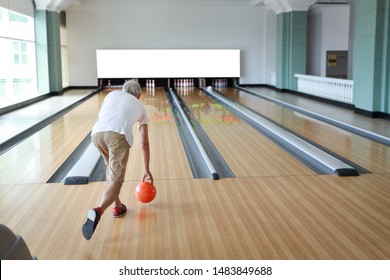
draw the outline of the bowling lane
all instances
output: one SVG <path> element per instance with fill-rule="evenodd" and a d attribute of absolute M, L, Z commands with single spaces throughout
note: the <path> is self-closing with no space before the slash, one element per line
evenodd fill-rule
<path fill-rule="evenodd" d="M 186 178 L 193 178 L 180 137 L 164 88 L 157 87 L 153 91 L 149 89 L 143 89 L 141 97 L 141 101 L 145 104 L 149 115 L 149 125 L 150 157 L 150 168 L 155 180 L 175 179 Z M 138 180 L 142 179 L 143 173 L 143 163 L 138 130 L 136 124 L 133 129 L 133 133 L 134 137 L 133 146 L 130 150 L 130 154 L 126 173 L 125 180 Z"/>
<path fill-rule="evenodd" d="M 0 184 L 11 184 L 20 183 L 24 184 L 37 183 L 45 183 L 61 165 L 87 135 L 90 131 L 95 121 L 100 105 L 104 98 L 103 94 L 99 93 L 81 104 L 66 114 L 29 137 L 0 156 Z"/>
<path fill-rule="evenodd" d="M 45 183 L 62 164 L 89 133 L 95 121 L 101 105 L 107 92 L 100 92 L 52 123 L 26 139 L 0 156 L 0 184 L 20 184 Z M 141 97 L 147 108 L 150 117 L 149 130 L 151 157 L 150 165 L 155 179 L 192 178 L 192 175 L 166 96 L 165 91 L 157 88 L 154 93 L 144 91 Z M 134 126 L 134 144 L 130 152 L 126 180 L 140 180 L 143 174 L 142 156 L 139 145 L 139 136 L 136 126 Z"/>
<path fill-rule="evenodd" d="M 390 147 L 383 145 L 354 134 L 335 127 L 273 103 L 262 99 L 237 89 L 229 88 L 219 90 L 224 95 L 279 123 L 284 126 L 320 145 L 365 168 L 374 173 L 388 173 L 390 169 Z"/>
<path fill-rule="evenodd" d="M 222 105 L 216 102 L 199 89 L 183 92 L 179 89 L 178 93 L 190 109 L 236 176 L 237 177 L 270 176 L 309 175 L 315 174 L 313 171 L 294 158 L 256 130 L 243 121 L 238 118 Z"/>
<path fill-rule="evenodd" d="M 18 135 L 33 126 L 43 121 L 49 117 L 68 107 L 93 93 L 91 89 L 76 89 L 74 90 L 69 90 L 58 96 L 53 96 L 33 104 L 0 116 L 0 144 L 5 142 Z"/>
<path fill-rule="evenodd" d="M 271 98 L 296 106 L 298 106 L 302 108 L 333 119 L 341 121 L 353 126 L 361 128 L 365 130 L 372 131 L 378 134 L 390 137 L 390 132 L 388 120 L 377 118 L 369 118 L 355 113 L 354 110 L 347 109 L 336 105 L 329 104 L 309 98 L 287 93 L 281 93 L 269 88 L 263 87 L 250 87 L 249 90 L 263 94 Z"/>

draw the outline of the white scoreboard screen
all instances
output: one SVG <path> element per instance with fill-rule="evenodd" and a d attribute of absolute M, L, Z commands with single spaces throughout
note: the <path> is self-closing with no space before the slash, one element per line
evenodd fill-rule
<path fill-rule="evenodd" d="M 232 77 L 240 77 L 240 50 L 234 49 L 191 50 L 187 49 L 176 49 L 152 50 L 148 49 L 142 50 L 107 49 L 96 51 L 97 59 L 97 75 L 99 79 L 110 78 L 183 78 L 190 77 L 215 78 L 222 77 L 227 78 Z"/>

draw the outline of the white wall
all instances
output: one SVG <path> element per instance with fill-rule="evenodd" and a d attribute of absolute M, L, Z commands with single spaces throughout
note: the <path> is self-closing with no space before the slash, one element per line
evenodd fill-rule
<path fill-rule="evenodd" d="M 349 50 L 349 35 L 350 13 L 350 7 L 346 4 L 323 4 L 313 6 L 308 13 L 308 45 L 307 68 L 307 74 L 312 75 L 326 77 L 326 52 L 329 50 Z"/>
<path fill-rule="evenodd" d="M 73 6 L 67 10 L 67 24 L 69 71 L 69 84 L 73 86 L 92 85 L 97 85 L 96 49 L 237 49 L 241 49 L 241 76 L 240 83 L 256 84 L 265 82 L 265 47 L 266 35 L 265 16 L 266 12 L 263 7 L 251 7 L 247 1 L 234 0 L 230 1 L 163 0 L 117 0 L 113 1 L 99 0 L 83 0 L 81 6 Z"/>

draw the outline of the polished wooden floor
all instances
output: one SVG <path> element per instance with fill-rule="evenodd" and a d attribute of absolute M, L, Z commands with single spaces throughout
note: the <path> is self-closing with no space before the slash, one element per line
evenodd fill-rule
<path fill-rule="evenodd" d="M 96 205 L 105 186 L 103 182 L 74 186 L 44 183 L 51 174 L 90 131 L 105 93 L 98 94 L 27 140 L 0 156 L 0 221 L 24 238 L 32 253 L 41 259 L 271 259 L 390 259 L 390 171 L 387 167 L 390 161 L 389 151 L 387 147 L 376 148 L 373 142 L 360 162 L 373 173 L 356 177 L 339 177 L 331 175 L 317 175 L 282 151 L 271 149 L 273 144 L 230 115 L 198 93 L 184 97 L 194 111 L 209 105 L 217 111 L 206 116 L 206 111 L 199 110 L 197 117 L 212 139 L 232 166 L 237 177 L 215 181 L 208 179 L 193 179 L 174 122 L 164 91 L 158 88 L 153 92 L 144 92 L 142 98 L 148 109 L 150 118 L 151 166 L 157 189 L 157 198 L 151 204 L 140 204 L 134 197 L 134 188 L 142 176 L 142 168 L 137 133 L 131 150 L 125 182 L 121 196 L 129 211 L 124 218 L 113 219 L 109 210 L 105 213 L 92 239 L 86 242 L 81 234 L 81 227 L 85 220 L 88 209 Z M 337 146 L 344 144 L 352 159 L 359 158 L 361 142 L 350 136 L 353 140 L 337 142 Z M 250 146 L 257 157 L 250 156 L 247 163 L 246 141 L 256 141 Z M 320 123 L 312 124 L 307 118 L 305 125 L 309 131 Z M 326 142 L 334 142 L 326 139 L 327 135 L 318 136 Z M 241 142 L 245 149 L 236 146 Z M 269 148 L 273 156 L 267 156 Z M 226 137 L 232 137 L 227 144 Z M 235 129 L 239 132 L 233 137 Z"/>
<path fill-rule="evenodd" d="M 191 94 L 181 96 L 194 115 L 229 166 L 237 177 L 264 176 L 311 175 L 315 173 L 297 160 L 289 155 L 277 145 L 246 123 L 237 117 L 222 105 L 218 103 L 198 89 L 193 89 Z"/>
<path fill-rule="evenodd" d="M 375 173 L 387 173 L 390 169 L 390 148 L 380 143 L 374 142 L 363 137 L 346 131 L 291 110 L 254 96 L 240 90 L 227 88 L 220 91 L 225 95 L 230 98 L 273 120 L 283 126 L 313 142 L 341 156 L 350 161 L 355 163 L 369 171 Z M 385 132 L 384 135 L 390 130 L 390 125 L 389 121 L 383 120 L 371 120 L 376 123 L 376 127 L 382 127 L 380 133 Z M 364 124 L 367 124 L 368 118 L 365 118 Z M 388 129 L 384 129 L 387 123 Z M 352 110 L 343 110 L 349 112 Z M 356 118 L 362 118 L 360 115 Z"/>

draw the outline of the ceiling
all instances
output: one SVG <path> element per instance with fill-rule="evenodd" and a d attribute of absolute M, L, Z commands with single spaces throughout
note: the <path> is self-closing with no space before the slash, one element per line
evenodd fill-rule
<path fill-rule="evenodd" d="M 276 14 L 280 13 L 293 11 L 300 10 L 307 10 L 312 5 L 316 3 L 347 3 L 347 0 L 201 0 L 204 1 L 242 1 L 246 2 L 251 6 L 263 6 L 270 10 L 273 10 Z M 37 9 L 44 10 L 54 11 L 58 12 L 65 11 L 69 7 L 75 5 L 82 5 L 84 0 L 32 0 L 36 3 Z M 198 0 L 185 0 L 188 1 L 200 1 Z M 168 1 L 174 1 L 172 0 L 165 0 Z"/>
<path fill-rule="evenodd" d="M 41 10 L 45 10 L 54 11 L 58 12 L 66 10 L 69 6 L 74 5 L 81 5 L 83 0 L 32 0 L 35 2 L 37 9 Z"/>

